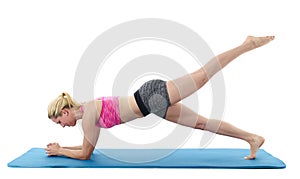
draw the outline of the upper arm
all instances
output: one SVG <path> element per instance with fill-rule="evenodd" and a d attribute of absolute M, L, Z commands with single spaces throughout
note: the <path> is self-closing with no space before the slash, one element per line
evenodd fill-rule
<path fill-rule="evenodd" d="M 82 147 L 83 157 L 89 159 L 92 154 L 94 149 L 97 144 L 100 132 L 100 129 L 97 125 L 96 127 L 96 122 L 99 117 L 95 104 L 95 103 L 92 102 L 88 104 L 87 105 L 85 109 L 85 113 L 83 117 L 82 125 L 84 134 L 84 137 Z"/>
<path fill-rule="evenodd" d="M 91 130 L 84 133 L 84 137 L 82 147 L 82 152 L 83 158 L 88 159 L 90 158 L 95 148 L 96 147 L 100 132 L 100 128 L 96 127 Z"/>
<path fill-rule="evenodd" d="M 84 137 L 83 141 L 82 150 L 82 155 L 84 156 L 81 156 L 85 159 L 90 159 L 91 156 L 95 148 L 95 145 L 92 144 L 87 137 Z"/>

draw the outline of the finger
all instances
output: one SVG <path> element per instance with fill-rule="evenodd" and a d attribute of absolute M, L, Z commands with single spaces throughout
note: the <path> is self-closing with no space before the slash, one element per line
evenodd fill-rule
<path fill-rule="evenodd" d="M 52 156 L 54 154 L 50 151 L 46 151 L 46 153 L 48 156 Z"/>

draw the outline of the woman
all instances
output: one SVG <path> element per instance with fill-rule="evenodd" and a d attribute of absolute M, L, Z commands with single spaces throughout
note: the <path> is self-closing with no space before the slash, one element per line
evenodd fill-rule
<path fill-rule="evenodd" d="M 264 138 L 258 135 L 244 131 L 224 121 L 210 119 L 208 124 L 208 119 L 194 112 L 186 106 L 179 102 L 198 90 L 215 74 L 237 57 L 244 53 L 264 45 L 273 40 L 275 36 L 256 37 L 248 36 L 244 42 L 239 46 L 219 55 L 211 60 L 200 69 L 192 73 L 171 81 L 153 80 L 149 81 L 144 84 L 135 92 L 133 96 L 123 97 L 103 97 L 83 104 L 79 104 L 74 101 L 69 94 L 63 93 L 48 106 L 48 117 L 54 122 L 61 125 L 63 127 L 76 125 L 77 120 L 82 119 L 82 126 L 84 134 L 83 145 L 75 147 L 62 147 L 56 143 L 51 143 L 47 145 L 46 152 L 49 156 L 62 155 L 73 158 L 85 160 L 89 160 L 97 142 L 101 128 L 110 128 L 116 125 L 128 122 L 135 119 L 143 117 L 151 113 L 155 114 L 169 121 L 197 129 L 205 130 L 220 134 L 244 140 L 250 144 L 250 155 L 245 157 L 245 159 L 255 159 L 258 149 L 264 142 Z M 215 128 L 216 124 L 218 124 L 218 128 Z"/>

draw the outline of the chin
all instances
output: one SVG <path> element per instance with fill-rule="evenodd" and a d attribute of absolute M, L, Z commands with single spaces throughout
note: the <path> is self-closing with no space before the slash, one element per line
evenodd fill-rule
<path fill-rule="evenodd" d="M 73 124 L 73 125 L 70 126 L 74 127 L 76 124 L 76 120 Z"/>

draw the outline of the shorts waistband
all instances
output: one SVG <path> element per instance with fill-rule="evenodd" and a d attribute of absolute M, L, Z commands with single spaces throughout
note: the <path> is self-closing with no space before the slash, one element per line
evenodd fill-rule
<path fill-rule="evenodd" d="M 146 116 L 149 114 L 150 114 L 150 113 L 145 106 L 144 103 L 141 98 L 138 89 L 134 94 L 135 99 L 138 106 L 143 115 Z"/>

